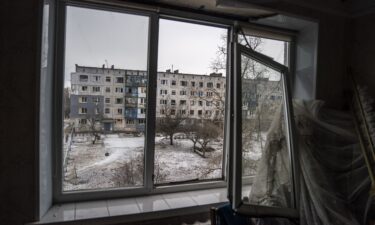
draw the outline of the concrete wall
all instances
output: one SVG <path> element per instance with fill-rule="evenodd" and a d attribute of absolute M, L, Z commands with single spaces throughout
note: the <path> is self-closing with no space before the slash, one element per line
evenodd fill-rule
<path fill-rule="evenodd" d="M 37 146 L 38 142 L 39 94 L 40 52 L 39 46 L 40 38 L 41 16 L 42 1 L 34 0 L 19 0 L 15 1 L 0 1 L 0 50 L 1 54 L 0 67 L 0 161 L 0 223 L 16 225 L 31 221 L 37 217 L 39 196 L 38 191 L 38 150 Z"/>
<path fill-rule="evenodd" d="M 350 39 L 348 43 L 348 47 L 351 51 L 350 58 L 350 65 L 355 76 L 359 84 L 368 86 L 369 95 L 375 96 L 375 28 L 374 30 L 375 13 L 369 14 L 354 18 L 351 22 L 351 29 L 349 33 Z"/>

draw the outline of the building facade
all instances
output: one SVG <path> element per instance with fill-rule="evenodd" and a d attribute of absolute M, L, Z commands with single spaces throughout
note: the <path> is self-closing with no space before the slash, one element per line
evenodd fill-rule
<path fill-rule="evenodd" d="M 109 68 L 86 67 L 76 65 L 76 71 L 71 74 L 70 119 L 78 130 L 86 126 L 93 121 L 99 121 L 102 130 L 106 131 L 143 132 L 145 128 L 147 104 L 147 71 L 132 70 Z M 209 119 L 213 121 L 224 121 L 226 78 L 222 74 L 214 73 L 209 75 L 187 74 L 168 70 L 164 72 L 157 72 L 156 118 L 175 117 L 183 117 L 187 120 L 196 120 Z M 280 82 L 264 80 L 247 80 L 243 94 L 243 115 L 249 117 L 254 114 L 258 100 L 264 98 L 281 99 L 282 94 L 281 89 L 276 87 Z M 269 91 L 273 91 L 271 96 Z"/>

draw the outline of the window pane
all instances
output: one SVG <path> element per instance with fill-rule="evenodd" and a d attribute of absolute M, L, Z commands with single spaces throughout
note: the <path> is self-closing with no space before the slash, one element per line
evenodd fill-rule
<path fill-rule="evenodd" d="M 242 102 L 242 165 L 242 173 L 243 179 L 242 194 L 242 198 L 246 203 L 272 206 L 285 207 L 289 206 L 291 193 L 290 162 L 287 140 L 287 128 L 284 116 L 284 106 L 283 101 L 284 95 L 281 74 L 243 55 L 241 58 Z"/>
<path fill-rule="evenodd" d="M 217 58 L 220 49 L 226 49 L 226 29 L 168 20 L 160 20 L 158 68 L 156 120 L 155 157 L 154 183 L 161 184 L 212 179 L 221 179 L 222 175 L 225 93 L 225 75 L 226 55 L 220 57 L 222 67 L 213 67 L 213 60 Z"/>
<path fill-rule="evenodd" d="M 142 91 L 146 88 L 147 78 L 147 57 L 149 17 L 68 6 L 66 24 L 65 63 L 64 95 L 63 150 L 63 191 L 142 186 L 144 182 L 143 176 L 144 166 L 144 137 L 146 92 Z"/>

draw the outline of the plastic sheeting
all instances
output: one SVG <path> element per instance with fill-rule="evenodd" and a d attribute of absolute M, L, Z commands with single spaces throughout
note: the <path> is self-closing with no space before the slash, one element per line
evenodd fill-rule
<path fill-rule="evenodd" d="M 298 167 L 300 172 L 298 176 L 297 183 L 300 194 L 299 196 L 300 225 L 351 225 L 363 224 L 370 187 L 371 183 L 363 157 L 360 149 L 352 115 L 348 112 L 342 112 L 325 109 L 323 101 L 293 101 L 298 143 Z M 268 133 L 267 140 L 263 154 L 258 166 L 259 168 L 249 198 L 250 202 L 265 205 L 283 207 L 291 207 L 290 198 L 291 183 L 288 178 L 290 171 L 288 166 L 283 166 L 288 163 L 288 152 L 285 141 L 283 120 L 281 118 L 283 110 L 279 110 L 279 115 L 275 117 Z M 256 224 L 294 224 L 284 219 L 260 219 L 255 221 Z M 272 146 L 274 142 L 282 143 L 282 147 L 277 149 Z"/>

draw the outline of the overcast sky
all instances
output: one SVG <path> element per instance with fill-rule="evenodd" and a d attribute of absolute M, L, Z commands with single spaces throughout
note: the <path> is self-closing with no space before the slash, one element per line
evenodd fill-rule
<path fill-rule="evenodd" d="M 75 64 L 86 66 L 101 67 L 104 63 L 109 66 L 113 65 L 117 68 L 126 69 L 146 70 L 147 66 L 148 30 L 149 17 L 128 14 L 74 7 L 68 7 L 66 25 L 65 86 L 70 86 L 70 73 L 75 71 Z M 225 29 L 214 27 L 167 20 L 160 20 L 159 35 L 158 71 L 164 71 L 167 69 L 177 69 L 183 73 L 209 74 L 213 72 L 210 68 L 210 64 L 215 57 L 219 46 L 223 44 L 221 36 L 227 32 Z M 263 53 L 269 55 L 279 62 L 283 62 L 283 42 L 270 40 L 265 40 L 262 50 Z"/>

